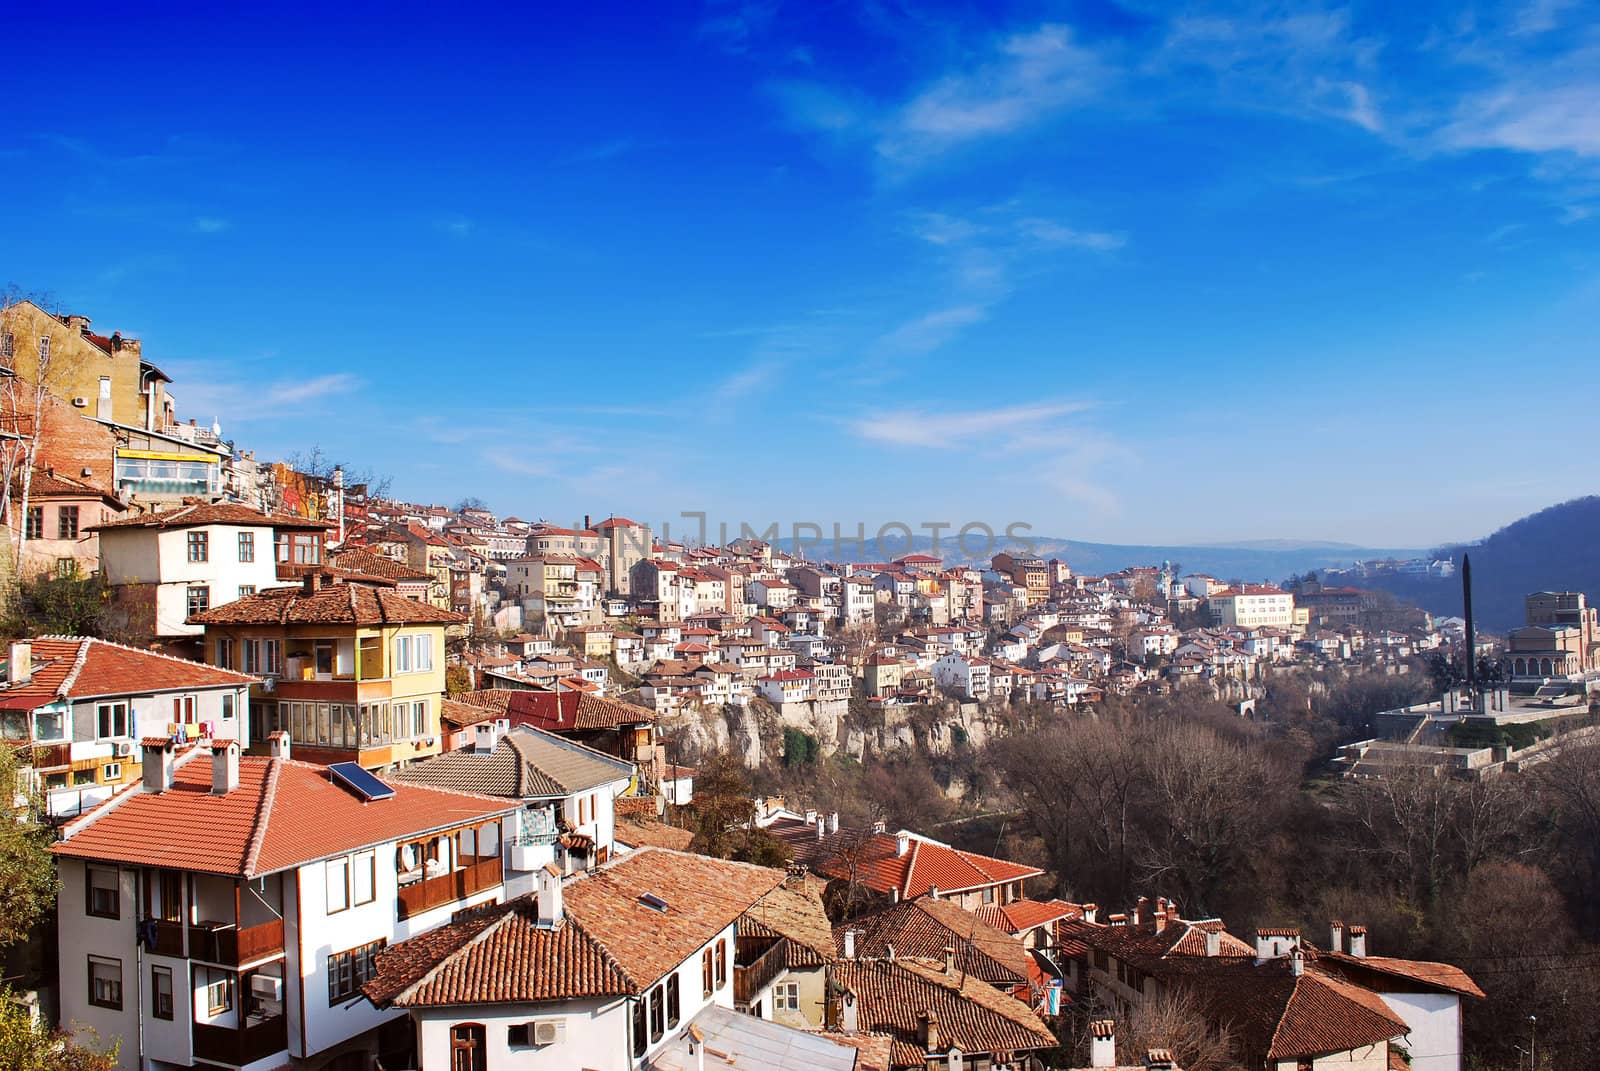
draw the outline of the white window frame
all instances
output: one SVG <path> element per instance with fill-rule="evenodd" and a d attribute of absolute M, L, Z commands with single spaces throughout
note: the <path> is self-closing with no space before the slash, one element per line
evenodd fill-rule
<path fill-rule="evenodd" d="M 96 740 L 110 740 L 130 737 L 132 732 L 131 705 L 126 701 L 96 703 L 95 718 Z M 113 728 L 115 728 L 115 711 L 121 707 L 122 732 L 103 733 L 103 721 L 105 712 L 109 711 L 113 712 Z"/>

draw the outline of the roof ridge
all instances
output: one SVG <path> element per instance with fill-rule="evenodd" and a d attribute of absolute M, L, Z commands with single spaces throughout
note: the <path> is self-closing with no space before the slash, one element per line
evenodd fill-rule
<path fill-rule="evenodd" d="M 79 647 L 72 666 L 64 677 L 62 682 L 57 688 L 56 693 L 57 697 L 69 697 L 71 688 L 84 668 L 93 641 L 89 638 L 80 638 Z"/>
<path fill-rule="evenodd" d="M 253 875 L 265 838 L 266 831 L 275 799 L 281 759 L 269 759 L 268 768 L 263 781 L 263 786 L 254 822 L 246 845 L 243 872 L 247 877 Z"/>

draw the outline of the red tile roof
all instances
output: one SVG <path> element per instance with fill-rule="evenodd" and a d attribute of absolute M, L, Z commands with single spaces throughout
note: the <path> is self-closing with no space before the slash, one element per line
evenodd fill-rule
<path fill-rule="evenodd" d="M 328 523 L 291 515 L 269 515 L 242 505 L 223 503 L 209 504 L 186 504 L 175 509 L 118 518 L 84 530 L 89 531 L 129 528 L 143 528 L 166 529 L 218 524 L 324 531 L 328 529 Z"/>
<path fill-rule="evenodd" d="M 1077 919 L 1082 917 L 1082 906 L 1057 899 L 1046 901 L 1024 899 L 1001 905 L 982 905 L 974 912 L 981 920 L 1007 933 L 1018 934 L 1064 919 Z"/>
<path fill-rule="evenodd" d="M 1195 984 L 1210 1015 L 1230 1028 L 1248 1056 L 1259 1062 L 1323 1056 L 1401 1039 L 1410 1029 L 1376 993 L 1308 967 L 1297 977 L 1288 959 L 1275 959 L 1259 965 L 1246 960 L 1196 976 Z"/>
<path fill-rule="evenodd" d="M 1017 938 L 986 923 L 975 914 L 948 900 L 919 897 L 843 923 L 833 928 L 834 945 L 842 954 L 847 931 L 856 931 L 855 954 L 863 958 L 879 958 L 890 954 L 919 957 L 942 963 L 946 948 L 953 948 L 956 966 L 994 985 L 1026 984 L 1031 972 L 1031 958 Z"/>
<path fill-rule="evenodd" d="M 192 618 L 193 622 L 205 625 L 302 624 L 336 624 L 366 626 L 434 624 L 447 625 L 465 621 L 465 617 L 392 591 L 334 581 L 325 584 L 317 591 L 307 592 L 303 586 L 269 589 L 211 609 Z"/>
<path fill-rule="evenodd" d="M 899 1068 L 924 1068 L 926 1052 L 921 1033 L 929 1013 L 936 1017 L 940 1051 L 958 1047 L 966 1054 L 1025 1052 L 1057 1046 L 1056 1038 L 1028 1006 L 971 975 L 946 975 L 942 966 L 903 958 L 894 960 L 861 960 L 836 962 L 830 978 L 856 997 L 858 1028 L 864 1032 L 890 1035 L 893 1040 L 892 1066 Z"/>
<path fill-rule="evenodd" d="M 653 710 L 632 704 L 584 692 L 550 692 L 512 691 L 507 700 L 506 714 L 513 726 L 524 724 L 554 732 L 606 729 L 651 723 L 659 719 Z"/>
<path fill-rule="evenodd" d="M 26 684 L 0 685 L 0 706 L 10 709 L 28 709 L 60 698 L 84 698 L 218 687 L 241 687 L 254 683 L 256 678 L 159 653 L 128 647 L 99 639 L 49 636 L 32 639 L 33 676 Z"/>
<path fill-rule="evenodd" d="M 889 834 L 864 834 L 858 830 L 842 830 L 819 840 L 813 824 L 782 818 L 766 827 L 768 832 L 791 845 L 796 862 L 805 863 L 816 872 L 833 877 L 846 877 L 851 859 L 855 864 L 856 878 L 872 890 L 887 894 L 897 892 L 901 899 L 914 899 L 936 888 L 942 894 L 992 886 L 1042 875 L 1042 869 L 965 851 L 915 835 L 909 836 L 906 854 L 898 854 L 898 836 Z"/>
<path fill-rule="evenodd" d="M 1312 952 L 1313 958 L 1331 972 L 1347 977 L 1371 989 L 1381 991 L 1385 978 L 1420 984 L 1467 996 L 1484 997 L 1484 992 L 1462 968 L 1446 963 L 1373 956 L 1357 957 L 1343 953 Z"/>
<path fill-rule="evenodd" d="M 53 851 L 65 856 L 250 878 L 273 873 L 319 859 L 515 812 L 521 801 L 498 800 L 395 782 L 393 797 L 368 803 L 333 781 L 326 768 L 307 763 L 248 756 L 241 757 L 239 786 L 225 795 L 212 794 L 212 756 L 194 750 L 179 760 L 171 790 L 153 794 L 140 786 L 104 804 L 68 825 Z"/>

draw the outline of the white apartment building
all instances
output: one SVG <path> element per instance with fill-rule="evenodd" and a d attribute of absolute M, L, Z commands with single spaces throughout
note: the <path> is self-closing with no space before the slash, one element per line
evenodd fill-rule
<path fill-rule="evenodd" d="M 1272 585 L 1245 584 L 1226 588 L 1207 597 L 1207 606 L 1213 622 L 1219 625 L 1249 628 L 1290 628 L 1294 619 L 1294 596 Z"/>

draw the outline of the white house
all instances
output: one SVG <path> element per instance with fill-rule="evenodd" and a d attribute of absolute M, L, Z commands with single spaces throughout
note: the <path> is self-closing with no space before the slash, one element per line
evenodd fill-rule
<path fill-rule="evenodd" d="M 277 566 L 320 566 L 325 523 L 296 517 L 271 516 L 234 504 L 197 504 L 156 513 L 124 517 L 93 528 L 99 536 L 102 574 L 111 586 L 114 602 L 132 632 L 155 639 L 200 638 L 205 629 L 189 620 L 208 609 L 280 584 Z"/>
<path fill-rule="evenodd" d="M 145 741 L 143 783 L 68 824 L 55 848 L 59 866 L 58 924 L 61 1020 L 120 1041 L 119 1067 L 218 1065 L 258 1071 L 304 1060 L 320 1066 L 337 1057 L 369 1062 L 391 1041 L 384 1029 L 398 1014 L 374 1007 L 360 995 L 380 948 L 446 924 L 455 913 L 503 895 L 502 826 L 518 804 L 425 787 L 383 782 L 354 767 L 326 768 L 290 760 L 286 735 L 274 734 L 272 757 L 241 757 L 233 740 L 177 754 L 170 741 Z"/>
<path fill-rule="evenodd" d="M 931 669 L 934 680 L 942 687 L 954 689 L 967 698 L 984 699 L 990 695 L 990 664 L 983 659 L 952 651 L 935 660 Z"/>
<path fill-rule="evenodd" d="M 401 944 L 377 957 L 377 969 L 365 991 L 376 1007 L 406 1011 L 416 1024 L 417 1051 L 405 1066 L 452 1071 L 514 1067 L 585 1068 L 624 1071 L 643 1067 L 677 1040 L 704 1008 L 734 1008 L 737 920 L 785 878 L 782 871 L 644 846 L 624 854 L 602 868 L 563 880 L 551 867 L 539 871 L 537 893 L 467 917 L 416 945 Z"/>

